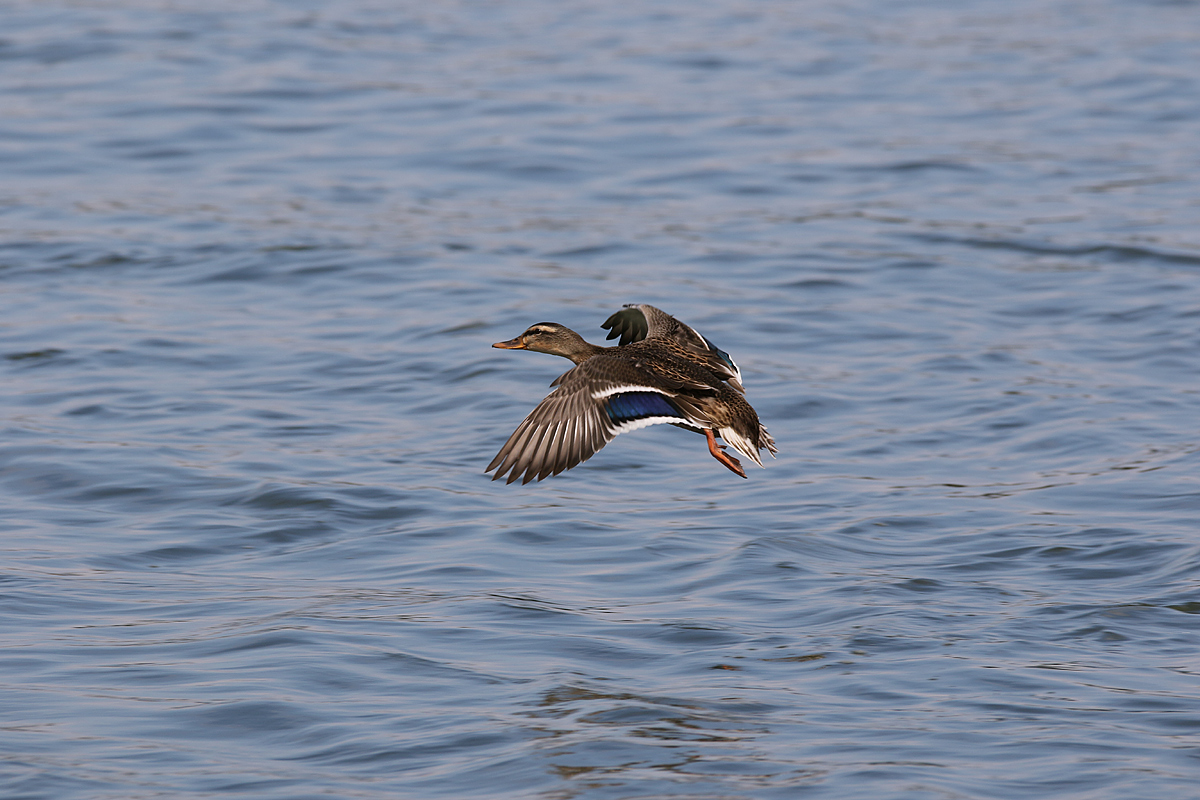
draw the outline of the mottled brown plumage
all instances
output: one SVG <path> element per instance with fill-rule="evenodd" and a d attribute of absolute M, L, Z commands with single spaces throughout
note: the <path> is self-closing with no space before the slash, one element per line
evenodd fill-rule
<path fill-rule="evenodd" d="M 556 388 L 518 427 L 485 471 L 496 470 L 493 480 L 508 475 L 508 482 L 540 480 L 571 468 L 589 458 L 618 434 L 653 424 L 671 424 L 707 434 L 711 454 L 734 472 L 746 478 L 739 461 L 715 444 L 714 433 L 761 466 L 758 450 L 765 448 L 774 455 L 775 443 L 744 396 L 740 372 L 731 358 L 696 331 L 652 305 L 630 305 L 610 317 L 602 326 L 610 330 L 609 339 L 621 337 L 617 347 L 603 347 L 586 342 L 576 332 L 556 323 L 536 323 L 515 339 L 493 345 L 502 349 L 525 349 L 568 357 L 577 365 L 550 384 Z"/>

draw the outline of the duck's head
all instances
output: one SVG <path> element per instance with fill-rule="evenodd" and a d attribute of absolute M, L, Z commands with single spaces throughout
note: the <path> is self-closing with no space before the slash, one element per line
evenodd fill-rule
<path fill-rule="evenodd" d="M 576 332 L 558 323 L 542 322 L 533 325 L 514 339 L 493 344 L 493 348 L 508 349 L 522 349 L 562 356 L 579 363 L 582 359 L 592 355 L 596 347 L 587 343 Z"/>

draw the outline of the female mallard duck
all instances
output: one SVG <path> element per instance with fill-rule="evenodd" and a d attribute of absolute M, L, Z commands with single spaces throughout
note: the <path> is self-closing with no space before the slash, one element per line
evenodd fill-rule
<path fill-rule="evenodd" d="M 774 456 L 775 443 L 744 396 L 740 370 L 730 357 L 698 332 L 657 308 L 646 304 L 626 306 L 603 323 L 610 339 L 621 336 L 618 346 L 606 347 L 590 344 L 573 331 L 557 323 L 537 323 L 512 340 L 493 344 L 494 348 L 530 350 L 567 357 L 577 365 L 550 384 L 557 388 L 524 419 L 484 472 L 496 470 L 493 481 L 509 473 L 508 484 L 524 475 L 522 483 L 558 474 L 588 459 L 618 434 L 663 422 L 705 433 L 710 453 L 730 470 L 745 478 L 741 463 L 716 442 L 714 433 L 762 467 L 758 451 L 764 447 Z"/>

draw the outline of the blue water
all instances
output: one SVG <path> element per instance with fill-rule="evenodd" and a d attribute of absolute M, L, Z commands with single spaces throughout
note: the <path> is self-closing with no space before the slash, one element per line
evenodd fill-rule
<path fill-rule="evenodd" d="M 1200 4 L 1192 2 L 732 2 L 208 2 L 0 3 L 0 361 L 4 430 L 0 449 L 0 797 L 24 800 L 400 798 L 718 798 L 1171 800 L 1196 797 L 1200 755 Z M 483 468 L 568 362 L 489 346 L 539 321 L 558 321 L 601 343 L 600 322 L 627 302 L 654 303 L 692 325 L 738 360 L 749 398 L 779 444 L 779 459 L 741 480 L 711 458 L 701 437 L 663 425 L 622 436 L 576 470 L 528 487 L 489 482 Z"/>

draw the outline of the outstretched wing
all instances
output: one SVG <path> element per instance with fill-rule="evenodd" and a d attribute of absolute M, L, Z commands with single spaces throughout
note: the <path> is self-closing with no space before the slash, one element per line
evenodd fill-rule
<path fill-rule="evenodd" d="M 559 474 L 587 460 L 617 435 L 653 424 L 677 424 L 696 429 L 701 427 L 687 415 L 698 416 L 693 402 L 658 386 L 650 386 L 629 377 L 622 361 L 601 355 L 591 358 L 555 381 L 558 387 L 532 411 L 509 438 L 485 471 L 496 470 L 493 481 L 508 475 L 507 483 L 512 483 L 523 476 L 522 484 Z"/>
<path fill-rule="evenodd" d="M 626 304 L 624 309 L 613 314 L 602 324 L 602 328 L 610 331 L 606 339 L 620 338 L 618 345 L 622 346 L 645 339 L 662 338 L 671 339 L 739 392 L 744 392 L 739 368 L 730 356 L 694 329 L 658 308 L 647 304 Z"/>

